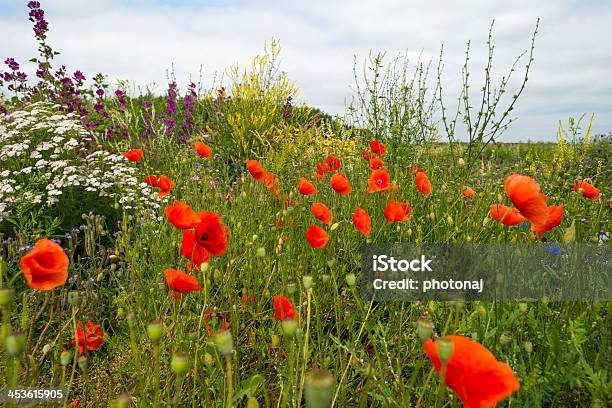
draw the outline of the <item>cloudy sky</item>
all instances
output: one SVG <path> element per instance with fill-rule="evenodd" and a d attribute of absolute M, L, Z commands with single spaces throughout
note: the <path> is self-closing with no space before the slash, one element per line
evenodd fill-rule
<path fill-rule="evenodd" d="M 280 40 L 282 47 L 282 68 L 301 88 L 301 100 L 333 114 L 343 114 L 345 102 L 354 94 L 353 60 L 363 61 L 370 51 L 385 51 L 390 57 L 404 51 L 414 58 L 421 54 L 423 59 L 437 58 L 442 43 L 445 51 L 443 80 L 449 104 L 454 106 L 466 41 L 472 40 L 471 66 L 474 91 L 480 87 L 486 55 L 486 38 L 489 25 L 494 17 L 495 75 L 504 74 L 516 56 L 528 48 L 536 19 L 542 18 L 536 43 L 535 58 L 528 84 L 514 111 L 517 120 L 504 136 L 502 140 L 555 140 L 559 121 L 585 113 L 595 113 L 594 131 L 607 134 L 612 128 L 612 5 L 610 0 L 461 0 L 428 1 L 398 0 L 362 1 L 326 0 L 293 1 L 219 0 L 198 1 L 194 0 L 41 0 L 50 24 L 49 43 L 62 54 L 57 60 L 72 70 L 80 69 L 89 77 L 98 72 L 107 74 L 110 80 L 126 79 L 141 87 L 156 83 L 159 91 L 163 91 L 167 72 L 173 67 L 179 84 L 184 85 L 203 68 L 203 83 L 210 84 L 215 74 L 236 63 L 245 67 L 271 37 Z M 35 55 L 36 47 L 24 0 L 0 0 L 0 57 L 15 57 L 22 63 Z"/>

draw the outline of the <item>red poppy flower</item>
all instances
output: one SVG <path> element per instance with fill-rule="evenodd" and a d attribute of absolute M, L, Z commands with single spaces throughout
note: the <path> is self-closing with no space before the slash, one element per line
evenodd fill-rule
<path fill-rule="evenodd" d="M 132 149 L 122 155 L 127 159 L 132 162 L 138 163 L 141 159 L 143 156 L 143 151 L 140 149 Z"/>
<path fill-rule="evenodd" d="M 371 193 L 387 190 L 390 186 L 390 179 L 389 175 L 386 170 L 374 170 L 371 174 L 370 178 L 368 180 L 368 192 Z"/>
<path fill-rule="evenodd" d="M 369 150 L 364 150 L 361 155 L 361 156 L 363 159 L 368 161 L 373 157 L 371 151 Z"/>
<path fill-rule="evenodd" d="M 264 176 L 264 182 L 267 189 L 271 192 L 278 190 L 278 188 L 277 184 L 279 180 L 272 172 L 266 172 Z"/>
<path fill-rule="evenodd" d="M 173 297 L 178 298 L 180 297 L 174 292 L 183 293 L 188 293 L 194 291 L 199 291 L 203 289 L 199 285 L 197 278 L 182 271 L 173 269 L 166 269 L 164 272 L 166 280 L 168 286 L 173 292 L 173 296 Z"/>
<path fill-rule="evenodd" d="M 146 177 L 143 180 L 143 182 L 153 187 L 158 187 L 158 183 L 159 181 L 156 175 L 151 175 Z"/>
<path fill-rule="evenodd" d="M 316 218 L 325 224 L 330 224 L 328 223 L 332 221 L 332 216 L 331 212 L 328 207 L 321 203 L 313 203 L 311 207 L 312 212 Z"/>
<path fill-rule="evenodd" d="M 198 213 L 202 221 L 195 227 L 195 234 L 196 242 L 203 247 L 214 256 L 219 256 L 225 253 L 228 247 L 230 236 L 229 230 L 227 226 L 222 224 L 220 215 L 213 212 L 206 211 Z"/>
<path fill-rule="evenodd" d="M 319 163 L 317 165 L 317 171 L 320 177 L 323 178 L 325 174 L 331 171 L 332 171 L 329 163 L 325 162 Z"/>
<path fill-rule="evenodd" d="M 257 160 L 250 160 L 246 162 L 247 169 L 253 178 L 258 181 L 264 180 L 266 173 L 262 166 L 261 165 Z"/>
<path fill-rule="evenodd" d="M 378 157 L 373 157 L 369 159 L 370 165 L 370 169 L 372 170 L 376 170 L 380 169 L 383 165 L 383 164 L 382 160 Z"/>
<path fill-rule="evenodd" d="M 426 196 L 426 197 L 430 195 L 432 191 L 432 188 L 431 183 L 426 173 L 426 172 L 421 169 L 421 170 L 416 172 L 416 174 L 415 178 L 416 182 L 417 190 Z"/>
<path fill-rule="evenodd" d="M 176 185 L 167 177 L 163 175 L 160 175 L 158 179 L 157 187 L 161 188 L 160 189 L 158 193 L 158 197 L 160 197 L 167 196 L 172 188 Z"/>
<path fill-rule="evenodd" d="M 378 141 L 375 140 L 370 142 L 370 149 L 376 154 L 380 156 L 382 156 L 386 154 L 386 149 L 384 145 Z"/>
<path fill-rule="evenodd" d="M 371 230 L 371 221 L 370 217 L 365 210 L 357 206 L 355 212 L 352 217 L 352 220 L 356 228 L 366 237 L 370 234 Z"/>
<path fill-rule="evenodd" d="M 212 152 L 211 148 L 207 145 L 200 141 L 196 141 L 194 145 L 194 149 L 197 154 L 202 157 L 206 158 L 210 158 L 212 154 Z"/>
<path fill-rule="evenodd" d="M 393 200 L 389 200 L 386 208 L 383 214 L 390 223 L 401 221 L 409 221 L 408 215 L 410 214 L 411 210 L 408 204 L 401 202 L 396 202 Z"/>
<path fill-rule="evenodd" d="M 352 189 L 348 180 L 343 173 L 338 173 L 331 176 L 330 180 L 331 186 L 336 192 L 342 195 L 346 195 L 350 193 Z"/>
<path fill-rule="evenodd" d="M 319 226 L 314 225 L 310 226 L 306 233 L 306 238 L 312 248 L 323 248 L 329 240 L 329 235 Z"/>
<path fill-rule="evenodd" d="M 506 193 L 520 213 L 526 218 L 534 224 L 539 225 L 545 224 L 548 213 L 547 211 L 546 196 L 540 193 L 540 186 L 535 180 L 530 177 L 517 174 L 513 174 L 506 179 L 504 184 Z"/>
<path fill-rule="evenodd" d="M 337 158 L 333 156 L 331 156 L 324 159 L 324 164 L 325 162 L 330 170 L 328 171 L 335 171 L 339 169 L 341 165 L 341 161 Z"/>
<path fill-rule="evenodd" d="M 210 260 L 210 253 L 202 246 L 197 244 L 195 232 L 189 229 L 183 231 L 183 236 L 181 246 L 181 254 L 192 261 L 197 268 L 203 263 L 208 263 Z"/>
<path fill-rule="evenodd" d="M 194 212 L 192 208 L 188 205 L 178 201 L 174 201 L 173 205 L 166 207 L 166 215 L 168 219 L 176 228 L 181 229 L 186 229 L 193 228 L 202 221 L 201 220 L 198 214 Z"/>
<path fill-rule="evenodd" d="M 499 402 L 519 389 L 520 385 L 509 365 L 498 361 L 492 353 L 479 343 L 463 336 L 452 335 L 444 338 L 453 343 L 453 350 L 450 358 L 446 363 L 444 382 L 453 389 L 466 408 L 492 408 Z M 424 345 L 425 352 L 438 372 L 441 373 L 442 365 L 438 355 L 438 343 L 428 339 Z"/>
<path fill-rule="evenodd" d="M 104 335 L 103 331 L 99 325 L 95 325 L 92 321 L 88 321 L 85 326 L 85 329 L 83 329 L 83 323 L 79 321 L 77 327 L 74 337 L 72 340 L 72 346 L 76 345 L 78 339 L 78 348 L 79 354 L 83 354 L 86 346 L 88 350 L 95 350 L 102 344 L 104 339 Z"/>
<path fill-rule="evenodd" d="M 303 177 L 302 177 L 298 185 L 298 190 L 301 194 L 306 195 L 311 195 L 316 193 L 317 191 L 315 187 Z"/>
<path fill-rule="evenodd" d="M 463 192 L 463 195 L 466 197 L 470 198 L 474 196 L 475 192 L 471 187 L 467 187 Z"/>
<path fill-rule="evenodd" d="M 35 243 L 33 249 L 20 259 L 20 267 L 26 279 L 28 285 L 32 288 L 45 291 L 53 289 L 64 284 L 68 276 L 69 259 L 62 247 L 54 242 L 47 239 L 41 239 Z"/>
<path fill-rule="evenodd" d="M 296 317 L 295 309 L 291 301 L 286 297 L 282 295 L 278 295 L 273 297 L 276 316 L 275 320 L 281 320 L 292 319 Z"/>
<path fill-rule="evenodd" d="M 583 197 L 587 198 L 594 201 L 598 199 L 600 194 L 600 190 L 593 185 L 585 181 L 579 181 L 576 183 L 574 183 L 574 190 L 576 193 L 580 189 L 582 189 L 582 193 Z"/>
<path fill-rule="evenodd" d="M 511 208 L 500 204 L 494 204 L 490 206 L 490 215 L 493 219 L 497 221 L 501 221 L 503 225 L 510 226 L 516 225 L 520 223 L 525 222 L 527 219 L 521 215 L 519 211 L 515 208 Z"/>
<path fill-rule="evenodd" d="M 548 214 L 547 218 L 546 223 L 542 225 L 538 225 L 532 224 L 531 231 L 536 232 L 537 238 L 541 238 L 544 232 L 548 231 L 560 225 L 562 221 L 563 215 L 563 210 L 564 206 L 562 204 L 558 206 L 552 205 L 547 207 Z"/>

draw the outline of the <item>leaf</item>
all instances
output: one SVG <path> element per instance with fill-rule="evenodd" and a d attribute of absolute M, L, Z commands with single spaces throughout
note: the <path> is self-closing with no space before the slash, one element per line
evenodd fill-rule
<path fill-rule="evenodd" d="M 242 382 L 240 390 L 236 394 L 233 401 L 237 402 L 241 400 L 245 397 L 249 398 L 254 397 L 256 393 L 258 388 L 264 383 L 264 379 L 261 375 L 257 374 Z"/>

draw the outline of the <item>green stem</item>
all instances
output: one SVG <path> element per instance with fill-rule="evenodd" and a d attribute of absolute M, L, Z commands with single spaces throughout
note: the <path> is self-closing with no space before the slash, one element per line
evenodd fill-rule
<path fill-rule="evenodd" d="M 305 372 L 308 361 L 309 334 L 311 314 L 311 293 L 312 289 L 307 289 L 307 315 L 306 330 L 303 349 L 303 358 L 301 374 L 300 385 L 299 389 L 298 398 L 296 402 L 296 407 L 300 408 L 302 398 L 303 388 L 305 380 Z"/>
<path fill-rule="evenodd" d="M 226 407 L 228 408 L 232 408 L 233 406 L 233 380 L 232 367 L 231 356 L 229 355 L 225 357 L 226 361 L 227 373 L 227 396 Z"/>

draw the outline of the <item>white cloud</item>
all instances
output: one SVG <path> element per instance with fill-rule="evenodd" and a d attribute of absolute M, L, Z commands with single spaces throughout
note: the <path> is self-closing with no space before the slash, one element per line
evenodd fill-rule
<path fill-rule="evenodd" d="M 472 39 L 472 78 L 480 81 L 486 54 L 485 40 L 491 19 L 496 18 L 494 34 L 496 74 L 504 73 L 515 57 L 529 46 L 531 32 L 537 16 L 542 18 L 540 32 L 536 42 L 535 60 L 527 87 L 514 113 L 519 119 L 505 136 L 504 140 L 553 139 L 558 121 L 585 112 L 596 112 L 595 131 L 606 132 L 612 129 L 612 48 L 609 43 L 612 33 L 612 6 L 599 1 L 491 1 L 483 0 L 457 1 L 320 1 L 298 2 L 276 1 L 263 2 L 252 0 L 237 2 L 181 2 L 180 6 L 163 5 L 154 1 L 139 0 L 135 1 L 103 0 L 93 3 L 74 0 L 52 0 L 43 3 L 50 25 L 49 42 L 63 54 L 57 59 L 72 70 L 81 69 L 90 77 L 97 72 L 107 73 L 110 78 L 127 79 L 142 87 L 155 81 L 163 90 L 167 71 L 173 64 L 178 81 L 184 85 L 191 75 L 197 79 L 200 65 L 204 68 L 204 83 L 210 83 L 214 74 L 235 63 L 245 66 L 271 37 L 279 38 L 283 47 L 283 69 L 300 85 L 302 100 L 333 113 L 342 114 L 344 100 L 352 95 L 354 54 L 361 62 L 370 51 L 386 51 L 391 55 L 405 51 L 413 55 L 437 58 L 440 44 L 444 42 L 445 54 L 444 82 L 448 93 L 457 86 L 466 42 Z M 14 56 L 22 62 L 34 55 L 36 47 L 23 3 L 0 0 L 0 37 L 5 39 L 2 49 L 3 56 Z M 455 95 L 447 93 L 451 104 Z"/>

